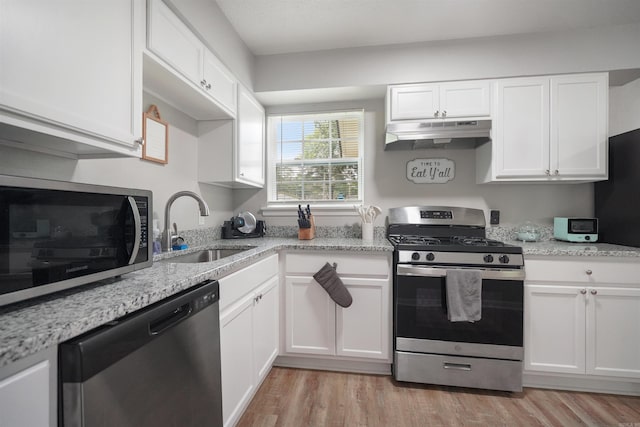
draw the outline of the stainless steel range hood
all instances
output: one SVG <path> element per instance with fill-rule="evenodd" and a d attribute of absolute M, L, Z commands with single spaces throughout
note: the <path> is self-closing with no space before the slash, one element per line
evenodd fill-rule
<path fill-rule="evenodd" d="M 388 125 L 386 131 L 385 150 L 406 150 L 441 147 L 448 148 L 474 148 L 477 144 L 487 141 L 490 135 L 491 120 L 454 121 L 430 121 L 399 123 L 392 123 Z"/>

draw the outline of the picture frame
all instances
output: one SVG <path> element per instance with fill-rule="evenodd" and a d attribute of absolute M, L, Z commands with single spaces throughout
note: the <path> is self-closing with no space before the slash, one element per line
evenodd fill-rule
<path fill-rule="evenodd" d="M 169 127 L 168 123 L 162 120 L 157 106 L 152 104 L 149 108 L 143 115 L 143 144 L 142 159 L 167 165 L 168 161 Z"/>

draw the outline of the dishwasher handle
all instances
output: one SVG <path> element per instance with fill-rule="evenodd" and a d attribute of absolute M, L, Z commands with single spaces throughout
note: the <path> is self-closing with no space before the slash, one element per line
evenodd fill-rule
<path fill-rule="evenodd" d="M 167 314 L 155 319 L 149 323 L 149 335 L 157 335 L 173 327 L 189 316 L 193 310 L 191 303 L 186 303 L 176 308 Z"/>

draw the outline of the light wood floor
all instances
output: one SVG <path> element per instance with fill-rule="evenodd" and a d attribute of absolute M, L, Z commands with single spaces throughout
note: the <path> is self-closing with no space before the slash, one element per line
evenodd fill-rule
<path fill-rule="evenodd" d="M 527 388 L 521 394 L 435 386 L 398 384 L 388 376 L 353 374 L 274 367 L 264 382 L 240 421 L 239 426 L 484 426 L 599 426 L 640 427 L 640 397 L 635 397 L 588 393 L 555 391 Z"/>

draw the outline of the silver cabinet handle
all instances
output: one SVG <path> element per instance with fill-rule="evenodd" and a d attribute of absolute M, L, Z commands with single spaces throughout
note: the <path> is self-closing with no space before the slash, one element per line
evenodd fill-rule
<path fill-rule="evenodd" d="M 546 171 L 545 169 L 545 174 L 548 175 L 550 175 L 550 171 L 548 168 Z"/>
<path fill-rule="evenodd" d="M 210 83 L 209 82 L 206 86 L 206 89 L 211 89 L 211 87 L 212 87 Z"/>
<path fill-rule="evenodd" d="M 587 293 L 587 290 L 585 289 L 581 289 L 580 292 L 580 294 L 584 294 L 583 295 Z"/>
<path fill-rule="evenodd" d="M 597 290 L 593 289 L 589 292 L 593 295 L 596 295 L 597 294 Z"/>
<path fill-rule="evenodd" d="M 442 116 L 443 118 L 447 116 L 447 113 L 445 109 L 442 113 Z"/>
<path fill-rule="evenodd" d="M 142 137 L 139 138 L 135 140 L 134 141 L 134 142 L 139 144 L 140 145 L 144 145 L 144 141 Z"/>
<path fill-rule="evenodd" d="M 559 170 L 556 169 L 554 172 L 554 175 L 559 175 Z"/>
<path fill-rule="evenodd" d="M 592 273 L 592 270 L 589 269 L 584 272 L 588 275 L 592 275 L 593 271 Z"/>
<path fill-rule="evenodd" d="M 202 79 L 204 80 L 201 80 L 200 85 L 204 87 L 206 84 L 206 80 Z"/>
<path fill-rule="evenodd" d="M 434 113 L 434 117 L 438 117 L 439 115 L 439 110 L 438 110 Z"/>
<path fill-rule="evenodd" d="M 471 371 L 472 369 L 471 364 L 452 363 L 448 362 L 444 362 L 443 364 L 443 368 L 446 369 L 460 370 L 467 371 Z"/>

